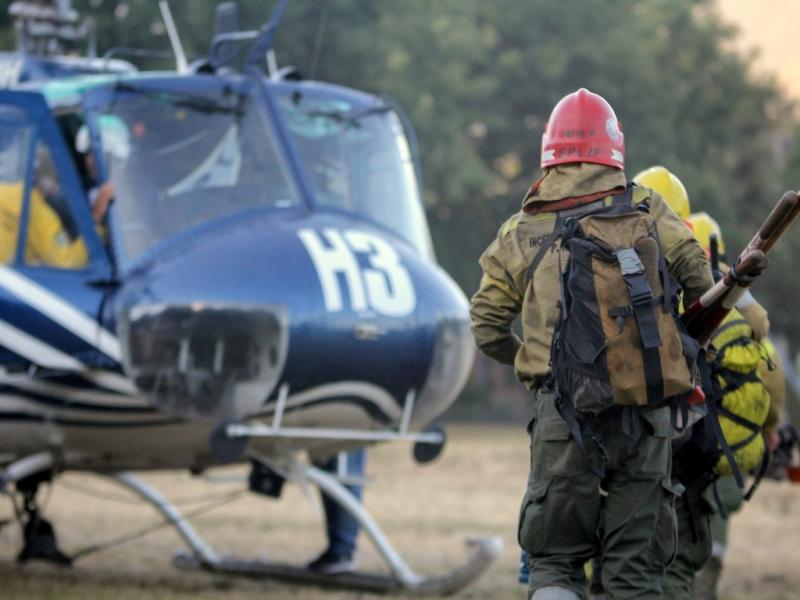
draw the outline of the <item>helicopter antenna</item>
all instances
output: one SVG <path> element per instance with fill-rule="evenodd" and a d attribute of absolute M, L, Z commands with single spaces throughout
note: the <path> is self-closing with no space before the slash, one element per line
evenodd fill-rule
<path fill-rule="evenodd" d="M 283 16 L 288 0 L 279 0 L 279 1 L 269 20 L 261 29 L 244 63 L 245 71 L 258 66 L 265 57 L 268 51 L 271 49 L 274 38 Z"/>
<path fill-rule="evenodd" d="M 159 6 L 172 49 L 175 57 L 176 65 L 176 71 L 181 74 L 188 72 L 188 64 L 186 56 L 167 0 L 159 0 Z"/>
<path fill-rule="evenodd" d="M 97 58 L 97 36 L 95 24 L 94 20 L 91 18 L 87 18 L 86 20 L 88 24 L 88 35 L 87 48 L 86 52 L 88 57 L 93 58 Z"/>
<path fill-rule="evenodd" d="M 269 76 L 274 79 L 278 77 L 278 67 L 276 54 L 274 49 L 270 47 L 270 49 L 267 53 L 266 59 L 267 57 L 268 72 Z"/>
<path fill-rule="evenodd" d="M 318 68 L 321 55 L 323 40 L 329 11 L 329 7 L 327 4 L 323 6 L 316 34 L 315 45 L 311 66 L 309 70 L 309 78 L 314 79 Z"/>

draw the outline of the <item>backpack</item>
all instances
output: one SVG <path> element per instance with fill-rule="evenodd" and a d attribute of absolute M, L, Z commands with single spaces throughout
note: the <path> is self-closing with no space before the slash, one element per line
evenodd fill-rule
<path fill-rule="evenodd" d="M 725 443 L 729 446 L 735 460 L 735 467 L 742 473 L 750 472 L 762 463 L 766 455 L 762 429 L 769 413 L 770 395 L 759 374 L 759 368 L 765 357 L 763 347 L 752 338 L 752 329 L 739 311 L 733 309 L 713 335 L 710 341 L 718 353 L 711 365 L 714 389 L 713 398 Z M 734 466 L 722 455 L 713 470 L 720 475 L 734 475 Z"/>
<path fill-rule="evenodd" d="M 555 228 L 532 261 L 527 276 L 529 280 L 546 251 L 558 240 L 570 254 L 561 277 L 561 296 L 551 349 L 550 363 L 553 383 L 558 395 L 562 412 L 578 442 L 574 419 L 562 411 L 596 415 L 614 406 L 648 408 L 683 403 L 684 411 L 689 394 L 695 387 L 695 367 L 699 346 L 685 331 L 678 317 L 678 284 L 669 273 L 664 253 L 648 203 L 649 191 L 630 185 L 624 192 L 569 210 L 557 212 Z"/>
<path fill-rule="evenodd" d="M 710 342 L 716 350 L 716 358 L 702 371 L 704 376 L 703 388 L 706 392 L 707 416 L 693 425 L 689 439 L 674 450 L 674 475 L 684 484 L 704 478 L 711 483 L 719 476 L 733 475 L 739 487 L 744 488 L 743 474 L 758 468 L 755 481 L 743 497 L 748 500 L 756 490 L 769 465 L 769 457 L 762 432 L 770 408 L 770 395 L 758 372 L 767 358 L 764 348 L 752 338 L 752 329 L 738 310 L 733 309 L 712 336 Z M 717 496 L 717 504 L 722 516 L 726 516 L 721 500 Z M 714 495 L 719 496 L 715 484 Z"/>

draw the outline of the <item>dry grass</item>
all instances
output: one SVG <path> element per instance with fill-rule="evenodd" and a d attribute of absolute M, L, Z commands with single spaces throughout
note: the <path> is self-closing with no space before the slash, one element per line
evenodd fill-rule
<path fill-rule="evenodd" d="M 407 446 L 382 446 L 370 451 L 368 473 L 376 479 L 367 492 L 366 503 L 396 546 L 414 568 L 423 573 L 442 573 L 464 557 L 463 540 L 470 535 L 500 535 L 506 544 L 502 557 L 479 582 L 460 593 L 456 598 L 522 598 L 522 589 L 516 582 L 517 554 L 515 535 L 517 513 L 527 469 L 527 441 L 523 428 L 452 426 L 450 444 L 441 461 L 425 468 L 412 464 Z M 329 600 L 374 598 L 366 594 L 336 593 L 266 582 L 245 581 L 174 570 L 169 563 L 173 550 L 181 545 L 173 531 L 163 530 L 116 549 L 86 558 L 70 571 L 43 565 L 16 567 L 12 561 L 19 544 L 18 531 L 13 525 L 0 530 L 0 597 L 7 599 L 109 600 L 178 599 L 284 599 Z M 796 598 L 800 583 L 796 543 L 800 536 L 800 489 L 766 482 L 755 501 L 734 521 L 728 569 L 722 586 L 725 600 Z M 315 494 L 288 486 L 281 501 L 249 497 L 197 518 L 196 525 L 218 549 L 252 557 L 264 555 L 283 560 L 306 561 L 325 545 L 320 518 L 314 507 Z M 75 490 L 88 485 L 95 493 L 126 497 L 126 493 L 96 477 L 69 474 L 53 491 L 46 512 L 57 527 L 61 544 L 68 552 L 152 523 L 156 518 L 151 508 L 139 504 L 102 501 Z M 229 483 L 205 483 L 180 472 L 150 474 L 144 478 L 175 500 L 222 494 L 237 487 Z M 362 540 L 360 563 L 366 569 L 379 572 L 384 566 L 366 540 Z M 3 506 L 0 516 L 10 516 L 9 507 Z"/>

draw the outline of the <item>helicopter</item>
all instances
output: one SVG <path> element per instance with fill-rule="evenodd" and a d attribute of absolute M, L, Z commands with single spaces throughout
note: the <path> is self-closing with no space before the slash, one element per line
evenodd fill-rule
<path fill-rule="evenodd" d="M 175 71 L 142 72 L 124 59 L 95 55 L 91 29 L 65 1 L 15 2 L 9 8 L 20 37 L 16 52 L 0 53 L 0 258 L 0 490 L 13 499 L 21 497 L 27 557 L 54 558 L 61 550 L 35 551 L 53 530 L 35 502 L 39 484 L 72 469 L 107 476 L 147 501 L 178 531 L 189 550 L 175 558 L 179 567 L 357 589 L 442 594 L 463 587 L 480 575 L 501 551 L 497 538 L 477 539 L 465 564 L 442 577 L 424 578 L 413 571 L 342 482 L 347 473 L 325 473 L 303 459 L 304 453 L 326 456 L 377 442 L 411 441 L 418 461 L 432 460 L 444 446 L 444 431 L 432 422 L 455 400 L 468 378 L 474 355 L 465 296 L 436 262 L 423 207 L 420 167 L 412 125 L 393 100 L 327 83 L 303 80 L 292 67 L 277 68 L 272 45 L 288 1 L 280 0 L 261 30 L 239 31 L 236 3 L 221 3 L 208 56 L 188 64 L 167 3 L 159 4 L 175 57 Z M 220 556 L 170 502 L 132 473 L 137 470 L 186 469 L 198 474 L 216 466 L 249 461 L 260 475 L 261 489 L 287 480 L 316 486 L 354 516 L 388 565 L 390 576 L 361 573 L 326 576 L 298 566 Z M 64 46 L 88 38 L 86 56 L 64 55 Z"/>

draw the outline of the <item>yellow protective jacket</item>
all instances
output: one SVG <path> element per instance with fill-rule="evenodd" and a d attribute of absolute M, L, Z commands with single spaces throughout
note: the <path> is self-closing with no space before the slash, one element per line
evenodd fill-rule
<path fill-rule="evenodd" d="M 479 259 L 483 274 L 479 288 L 472 298 L 470 309 L 473 336 L 479 349 L 498 362 L 514 365 L 518 379 L 529 388 L 536 387 L 549 373 L 550 346 L 558 312 L 557 304 L 560 293 L 558 249 L 545 254 L 530 283 L 526 286 L 526 270 L 539 248 L 553 231 L 556 217 L 553 212 L 531 213 L 525 209 L 543 203 L 624 189 L 627 179 L 622 171 L 606 166 L 587 163 L 578 163 L 547 168 L 544 176 L 525 198 L 522 209 L 502 225 L 497 236 Z M 685 224 L 656 192 L 641 188 L 633 201 L 648 201 L 664 250 L 670 272 L 683 287 L 686 302 L 691 303 L 713 284 L 709 263 L 704 251 Z M 511 326 L 516 317 L 521 315 L 523 340 L 512 332 Z M 566 255 L 561 262 L 566 265 Z"/>
<path fill-rule="evenodd" d="M 31 197 L 25 253 L 25 263 L 29 265 L 44 265 L 65 268 L 81 268 L 87 264 L 88 257 L 86 247 L 81 237 L 71 241 L 57 213 L 49 206 L 41 192 L 35 188 L 31 190 Z M 0 263 L 8 264 L 13 260 L 18 240 L 24 186 L 22 182 L 16 183 L 0 183 Z"/>

